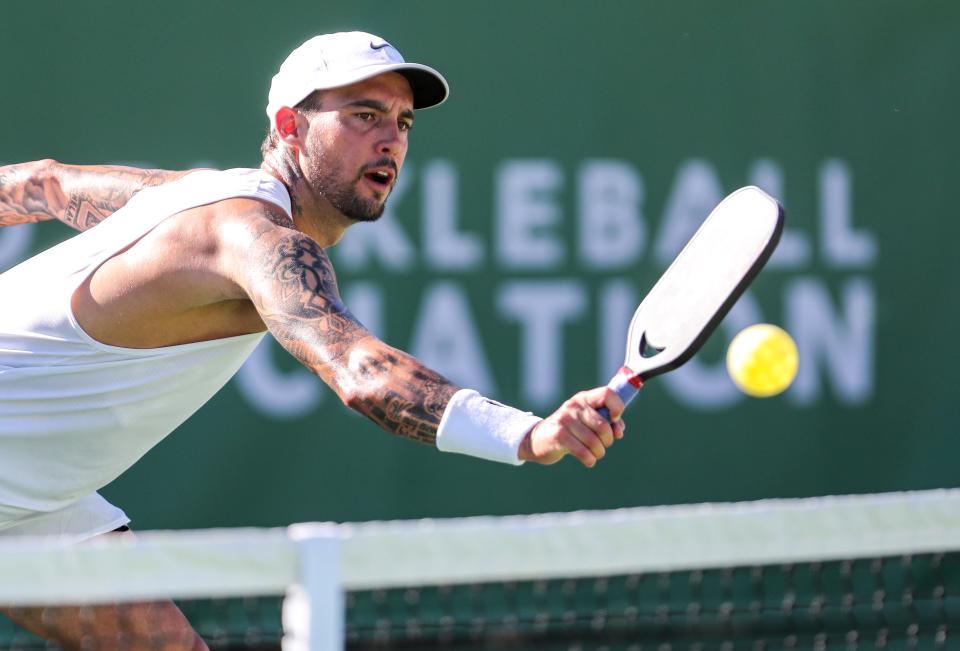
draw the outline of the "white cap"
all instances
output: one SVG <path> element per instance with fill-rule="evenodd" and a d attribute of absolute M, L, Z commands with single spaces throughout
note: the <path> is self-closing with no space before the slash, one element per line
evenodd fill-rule
<path fill-rule="evenodd" d="M 395 71 L 406 77 L 410 83 L 414 97 L 413 106 L 416 110 L 441 104 L 449 95 L 449 87 L 443 76 L 432 68 L 421 64 L 407 63 L 396 49 L 380 37 L 362 32 L 341 32 L 313 37 L 294 50 L 283 63 L 272 80 L 266 112 L 272 126 L 277 111 L 284 106 L 292 107 L 310 95 L 313 91 L 344 86 L 388 72 Z"/>

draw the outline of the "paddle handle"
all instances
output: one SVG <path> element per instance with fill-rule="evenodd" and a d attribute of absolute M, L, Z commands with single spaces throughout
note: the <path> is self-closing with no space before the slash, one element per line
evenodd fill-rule
<path fill-rule="evenodd" d="M 626 405 L 634 398 L 643 384 L 643 380 L 629 368 L 624 365 L 610 381 L 607 386 L 615 391 L 620 397 Z M 609 411 L 606 407 L 602 407 L 597 410 L 608 422 L 612 422 Z"/>

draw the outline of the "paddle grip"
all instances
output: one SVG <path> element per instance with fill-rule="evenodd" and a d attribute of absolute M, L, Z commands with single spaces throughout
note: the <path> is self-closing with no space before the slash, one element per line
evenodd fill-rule
<path fill-rule="evenodd" d="M 642 379 L 638 376 L 628 367 L 624 366 L 618 372 L 610 381 L 607 386 L 615 391 L 620 397 L 626 405 L 635 397 L 643 383 Z M 606 407 L 602 407 L 597 410 L 608 422 L 612 422 L 609 411 Z"/>

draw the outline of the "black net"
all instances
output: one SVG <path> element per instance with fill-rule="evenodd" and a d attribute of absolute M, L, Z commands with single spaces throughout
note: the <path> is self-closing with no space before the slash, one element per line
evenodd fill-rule
<path fill-rule="evenodd" d="M 960 648 L 960 631 L 954 640 L 950 633 L 960 622 L 960 554 L 927 554 L 892 558 L 736 568 L 609 577 L 362 592 L 349 595 L 348 638 L 350 649 L 424 649 L 447 648 L 474 649 L 656 650 L 811 649 L 915 649 Z"/>
<path fill-rule="evenodd" d="M 787 564 L 585 578 L 360 591 L 347 593 L 347 648 L 356 650 L 391 649 L 476 649 L 584 651 L 711 651 L 911 649 L 960 649 L 960 552 L 857 560 Z M 177 602 L 211 649 L 278 649 L 281 637 L 281 598 L 253 598 Z M 55 648 L 5 622 L 0 627 L 0 648 L 28 650 Z M 140 648 L 119 642 L 111 648 Z"/>

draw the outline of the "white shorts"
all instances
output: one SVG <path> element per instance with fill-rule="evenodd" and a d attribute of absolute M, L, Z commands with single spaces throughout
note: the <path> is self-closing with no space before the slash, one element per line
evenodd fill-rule
<path fill-rule="evenodd" d="M 95 492 L 62 509 L 49 512 L 39 512 L 0 504 L 0 537 L 19 536 L 58 536 L 69 542 L 78 542 L 116 529 L 130 522 L 129 518 L 122 510 L 106 501 L 100 494 Z"/>

